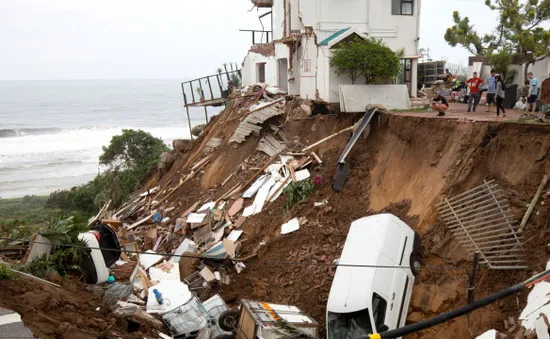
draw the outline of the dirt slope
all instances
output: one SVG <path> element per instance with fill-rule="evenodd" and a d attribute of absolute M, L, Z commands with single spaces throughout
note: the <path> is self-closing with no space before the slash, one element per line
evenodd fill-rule
<path fill-rule="evenodd" d="M 348 161 L 351 167 L 350 177 L 342 193 L 335 193 L 330 186 L 335 164 L 350 135 L 343 134 L 315 149 L 325 164 L 310 170 L 313 176 L 320 174 L 324 179 L 323 184 L 306 200 L 296 205 L 286 214 L 283 209 L 283 197 L 243 224 L 241 257 L 259 250 L 259 258 L 270 262 L 248 263 L 244 273 L 233 275 L 231 285 L 222 287 L 221 294 L 297 305 L 324 326 L 325 307 L 334 269 L 314 263 L 329 264 L 339 256 L 351 221 L 381 211 L 393 212 L 418 231 L 423 241 L 425 267 L 415 286 L 409 321 L 417 321 L 462 305 L 466 302 L 467 270 L 471 265 L 471 259 L 447 233 L 445 225 L 439 220 L 434 205 L 444 197 L 460 193 L 493 178 L 504 188 L 517 219 L 521 218 L 544 173 L 549 173 L 548 147 L 550 142 L 550 129 L 544 126 L 509 123 L 467 122 L 447 119 L 440 120 L 382 114 L 372 122 L 369 136 L 357 143 Z M 254 150 L 260 137 L 252 136 L 239 146 L 226 144 L 239 121 L 231 119 L 240 115 L 250 103 L 239 99 L 232 107 L 215 118 L 189 152 L 180 156 L 171 170 L 157 182 L 164 188 L 174 186 L 187 168 L 205 155 L 201 149 L 211 137 L 222 137 L 225 143 L 211 154 L 212 161 L 201 174 L 187 183 L 173 195 L 167 207 L 176 206 L 175 217 L 198 200 L 216 199 L 236 184 L 248 181 L 267 160 L 267 156 Z M 288 149 L 296 150 L 352 124 L 359 116 L 322 116 L 306 117 L 295 115 L 296 110 L 289 105 L 285 115 L 267 122 L 262 134 L 273 134 L 268 125 L 280 126 L 289 141 Z M 541 270 L 547 259 L 546 246 L 550 241 L 550 234 L 546 230 L 549 203 L 538 203 L 524 237 L 532 270 Z M 503 320 L 519 313 L 526 296 L 517 296 L 471 314 L 470 325 L 472 333 L 479 334 L 490 328 L 503 329 Z M 482 268 L 476 289 L 476 298 L 484 296 L 516 283 L 527 277 L 532 271 L 491 271 Z M 412 336 L 412 338 L 468 338 L 470 334 L 464 317 Z M 280 236 L 280 225 L 293 216 L 305 217 L 310 221 L 295 233 Z M 314 208 L 313 201 L 329 200 L 328 208 Z M 223 186 L 219 186 L 232 173 L 236 174 Z M 173 249 L 181 240 L 180 236 L 170 245 Z"/>

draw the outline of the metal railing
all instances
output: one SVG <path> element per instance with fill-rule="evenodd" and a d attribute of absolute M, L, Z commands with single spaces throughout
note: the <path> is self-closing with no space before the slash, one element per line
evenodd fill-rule
<path fill-rule="evenodd" d="M 242 72 L 237 65 L 229 64 L 230 70 L 220 71 L 216 74 L 195 79 L 181 83 L 181 87 L 184 106 L 186 110 L 190 133 L 192 128 L 189 111 L 189 107 L 204 107 L 205 117 L 206 123 L 208 123 L 208 115 L 207 106 L 212 106 L 216 107 L 224 105 L 229 97 L 231 87 L 239 87 L 242 81 Z M 191 133 L 191 140 L 193 138 Z"/>
<path fill-rule="evenodd" d="M 239 30 L 242 32 L 250 32 L 252 36 L 252 45 L 263 43 L 269 43 L 273 41 L 273 32 L 271 31 L 259 30 L 241 30 L 243 29 Z"/>
<path fill-rule="evenodd" d="M 470 253 L 479 253 L 481 259 L 480 263 L 487 264 L 490 269 L 527 269 L 522 258 L 524 253 L 521 238 L 517 231 L 519 227 L 512 217 L 508 202 L 504 196 L 503 192 L 493 180 L 485 182 L 481 185 L 449 199 L 445 198 L 438 206 L 440 216 L 446 223 L 448 228 L 462 246 Z"/>

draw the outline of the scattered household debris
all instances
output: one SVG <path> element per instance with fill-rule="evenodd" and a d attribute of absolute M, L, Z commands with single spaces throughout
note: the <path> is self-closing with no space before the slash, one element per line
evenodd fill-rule
<path fill-rule="evenodd" d="M 234 142 L 241 143 L 253 132 L 257 134 L 262 130 L 261 124 L 271 118 L 284 113 L 284 107 L 285 99 L 281 98 L 274 101 L 268 102 L 264 102 L 256 106 L 251 107 L 249 112 L 244 120 L 239 125 L 235 131 L 229 142 L 232 143 Z"/>
<path fill-rule="evenodd" d="M 298 337 L 304 339 L 317 338 L 319 334 L 319 327 L 318 323 L 303 312 L 297 306 L 281 305 L 243 299 L 238 310 L 229 310 L 221 314 L 218 319 L 218 323 L 223 330 L 230 331 L 243 338 L 254 338 L 258 337 L 271 338 L 281 338 Z"/>

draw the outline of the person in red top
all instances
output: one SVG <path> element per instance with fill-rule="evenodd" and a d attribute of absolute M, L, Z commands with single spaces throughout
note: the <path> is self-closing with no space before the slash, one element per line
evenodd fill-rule
<path fill-rule="evenodd" d="M 480 99 L 480 89 L 481 85 L 485 82 L 480 78 L 479 79 L 477 72 L 474 72 L 472 78 L 466 81 L 469 85 L 470 92 L 469 97 L 468 104 L 468 108 L 467 112 L 475 112 L 476 108 L 479 103 Z"/>

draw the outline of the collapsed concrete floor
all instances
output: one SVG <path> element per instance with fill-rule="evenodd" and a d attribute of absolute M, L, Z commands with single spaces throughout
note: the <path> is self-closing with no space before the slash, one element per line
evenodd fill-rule
<path fill-rule="evenodd" d="M 465 304 L 472 258 L 460 247 L 439 218 L 435 205 L 445 197 L 456 195 L 480 184 L 485 180 L 493 179 L 503 188 L 517 221 L 521 219 L 544 174 L 549 172 L 548 150 L 550 145 L 550 128 L 545 126 L 511 123 L 461 121 L 450 119 L 431 119 L 383 113 L 372 120 L 368 137 L 359 139 L 346 161 L 351 167 L 349 179 L 341 193 L 334 192 L 330 186 L 337 160 L 352 133 L 344 133 L 312 149 L 322 158 L 323 165 L 310 167 L 311 176 L 322 175 L 323 181 L 312 195 L 285 212 L 283 197 L 265 206 L 261 213 L 248 218 L 240 228 L 243 232 L 238 257 L 242 258 L 257 253 L 259 261 L 246 262 L 246 268 L 240 275 L 233 271 L 230 285 L 221 285 L 208 293 L 218 293 L 228 301 L 246 298 L 298 306 L 318 322 L 324 330 L 326 305 L 334 270 L 330 265 L 340 254 L 351 222 L 364 216 L 382 212 L 394 213 L 422 236 L 424 268 L 415 283 L 408 319 L 409 323 L 425 319 Z M 285 113 L 264 123 L 260 135 L 252 135 L 240 144 L 227 143 L 252 102 L 252 98 L 233 99 L 227 109 L 212 119 L 200 136 L 185 153 L 180 153 L 171 168 L 161 176 L 152 178 L 143 189 L 159 186 L 161 190 L 176 186 L 189 167 L 208 156 L 210 161 L 197 175 L 177 189 L 164 204 L 166 208 L 174 207 L 169 216 L 174 220 L 195 203 L 216 200 L 235 184 L 248 182 L 271 157 L 255 150 L 263 136 L 275 134 L 286 142 L 286 151 L 296 151 L 355 123 L 363 115 L 307 115 L 296 100 L 287 102 Z M 483 268 L 478 276 L 475 293 L 480 298 L 522 281 L 545 266 L 550 235 L 546 228 L 549 209 L 543 198 L 536 207 L 524 234 L 529 270 L 493 271 Z M 471 333 L 478 335 L 492 328 L 505 332 L 504 321 L 509 317 L 517 318 L 526 301 L 526 293 L 504 300 L 472 313 L 469 318 L 462 317 L 410 336 L 410 338 L 469 338 Z M 281 224 L 294 217 L 305 217 L 309 221 L 295 233 L 280 235 Z M 182 234 L 172 234 L 169 242 L 160 246 L 163 252 L 173 252 L 186 236 Z M 191 271 L 197 260 L 184 258 L 180 262 L 181 275 Z M 223 140 L 215 149 L 205 147 L 213 137 Z M 25 324 L 33 323 L 32 312 L 22 316 Z M 312 203 L 327 200 L 329 204 L 319 209 Z"/>

